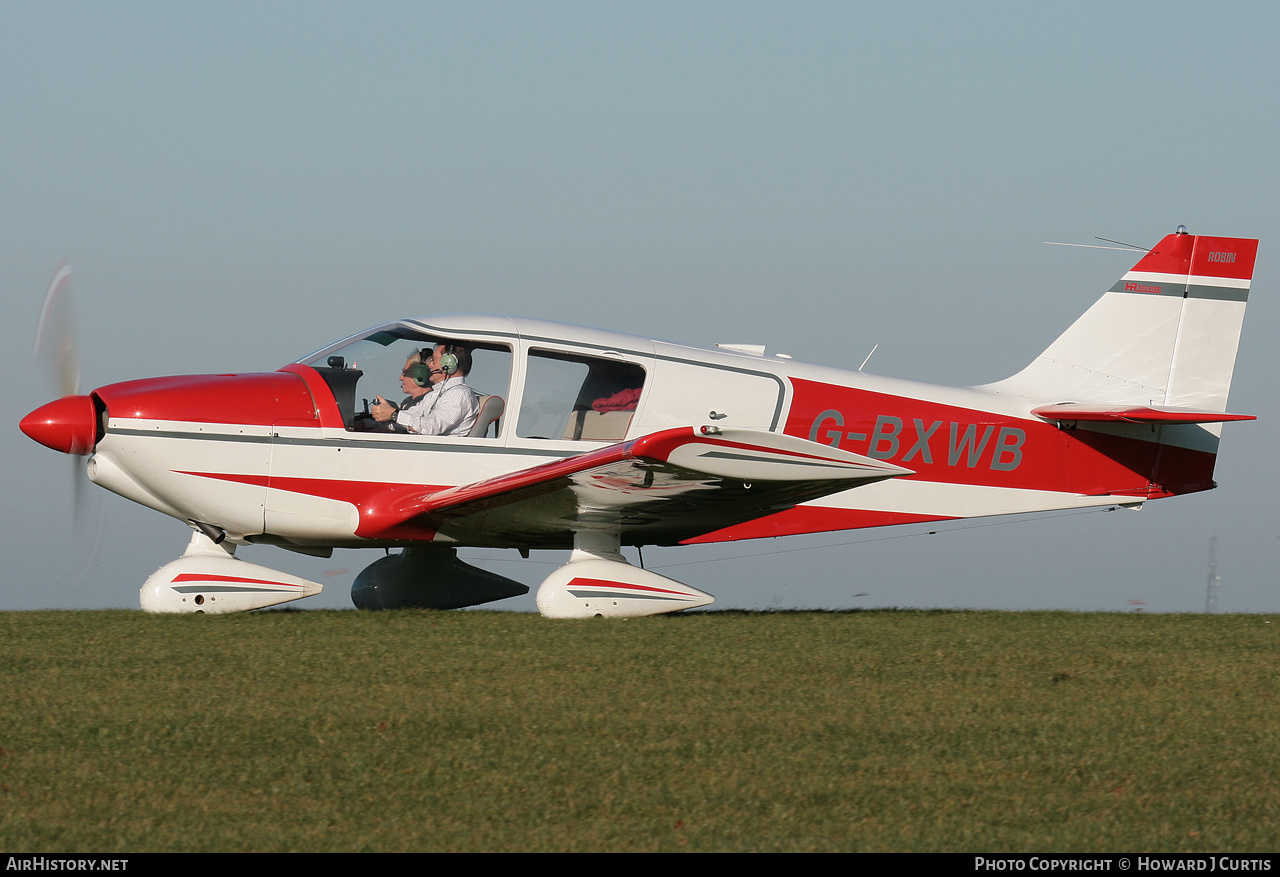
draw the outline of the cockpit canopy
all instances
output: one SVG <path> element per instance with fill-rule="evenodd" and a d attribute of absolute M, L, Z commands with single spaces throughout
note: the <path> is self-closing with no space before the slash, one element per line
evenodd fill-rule
<path fill-rule="evenodd" d="M 331 388 L 348 431 L 370 430 L 369 409 L 378 395 L 398 404 L 406 404 L 400 384 L 402 373 L 426 351 L 428 357 L 437 344 L 464 348 L 470 352 L 472 364 L 465 381 L 483 397 L 498 396 L 505 404 L 508 416 L 515 414 L 515 437 L 527 439 L 586 441 L 618 441 L 625 438 L 645 384 L 645 366 L 615 355 L 595 356 L 552 343 L 528 342 L 517 364 L 517 345 L 490 337 L 436 331 L 410 321 L 386 325 L 329 346 L 299 361 L 315 370 Z M 518 406 L 512 405 L 511 394 L 517 375 L 523 375 L 523 390 Z M 497 421 L 485 431 L 488 437 L 503 437 L 504 421 Z"/>

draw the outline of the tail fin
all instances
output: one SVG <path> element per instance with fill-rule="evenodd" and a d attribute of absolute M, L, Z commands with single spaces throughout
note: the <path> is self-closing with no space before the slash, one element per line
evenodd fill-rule
<path fill-rule="evenodd" d="M 1143 405 L 1225 412 L 1227 399 L 1258 245 L 1257 240 L 1189 235 L 1182 229 L 1164 238 L 1033 362 L 1016 375 L 982 389 L 1055 402 L 1074 402 L 1095 405 Z"/>

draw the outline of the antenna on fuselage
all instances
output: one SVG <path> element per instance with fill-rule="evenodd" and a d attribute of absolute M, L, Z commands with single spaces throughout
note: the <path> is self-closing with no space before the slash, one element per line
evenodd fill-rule
<path fill-rule="evenodd" d="M 858 370 L 861 373 L 869 361 L 872 356 L 878 348 L 878 342 L 872 349 L 860 366 Z"/>

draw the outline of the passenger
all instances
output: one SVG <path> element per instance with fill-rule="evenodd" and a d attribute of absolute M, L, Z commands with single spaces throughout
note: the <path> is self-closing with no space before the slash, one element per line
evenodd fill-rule
<path fill-rule="evenodd" d="M 467 436 L 474 425 L 479 414 L 478 393 L 464 382 L 472 366 L 471 350 L 465 346 L 452 344 L 437 344 L 428 364 L 432 389 L 423 401 L 397 413 L 394 420 L 411 433 L 425 435 Z"/>
<path fill-rule="evenodd" d="M 406 394 L 399 406 L 379 395 L 375 397 L 376 403 L 368 408 L 373 420 L 383 425 L 376 431 L 399 432 L 408 432 L 407 428 L 399 425 L 398 420 L 422 405 L 432 389 L 431 378 L 431 364 L 432 355 L 426 348 L 414 352 L 406 361 L 400 377 L 402 392 Z"/>

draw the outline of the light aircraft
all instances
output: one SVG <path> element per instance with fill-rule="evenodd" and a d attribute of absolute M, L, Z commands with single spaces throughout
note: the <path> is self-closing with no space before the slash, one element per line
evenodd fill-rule
<path fill-rule="evenodd" d="M 107 489 L 186 523 L 194 530 L 185 553 L 150 576 L 140 591 L 144 611 L 224 613 L 259 608 L 316 594 L 321 585 L 235 558 L 239 545 L 267 544 L 325 557 L 335 548 L 394 548 L 359 574 L 351 592 L 358 608 L 413 606 L 456 608 L 528 593 L 525 585 L 461 562 L 456 548 L 572 549 L 569 561 L 541 582 L 536 605 L 548 617 L 643 616 L 708 605 L 714 597 L 626 561 L 620 547 L 717 542 L 1057 509 L 1126 506 L 1211 488 L 1222 422 L 1255 419 L 1225 411 L 1258 241 L 1190 235 L 1181 227 L 1152 249 L 1032 363 L 1005 381 L 969 388 L 937 386 L 804 363 L 743 344 L 700 348 L 611 332 L 502 316 L 450 316 L 400 320 L 341 340 L 272 373 L 163 377 L 113 384 L 45 404 L 21 420 L 24 433 L 52 449 L 87 458 L 88 477 Z M 391 385 L 417 350 L 469 349 L 473 363 L 465 382 L 485 396 L 470 435 L 431 436 L 367 430 L 369 401 Z"/>

